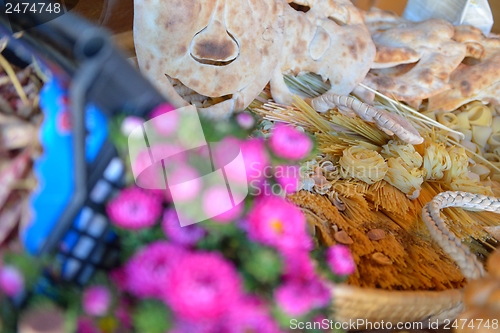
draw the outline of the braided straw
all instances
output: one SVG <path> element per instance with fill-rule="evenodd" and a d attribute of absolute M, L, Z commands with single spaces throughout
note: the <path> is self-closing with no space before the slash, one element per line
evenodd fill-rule
<path fill-rule="evenodd" d="M 448 191 L 436 195 L 422 210 L 422 218 L 429 229 L 432 237 L 457 264 L 465 278 L 470 280 L 479 278 L 484 276 L 485 274 L 483 265 L 478 261 L 475 255 L 471 253 L 467 247 L 463 245 L 447 227 L 444 220 L 440 217 L 440 210 L 449 207 L 458 207 L 483 210 L 500 213 L 500 200 L 494 197 L 483 195 L 459 191 Z"/>
<path fill-rule="evenodd" d="M 462 301 L 463 297 L 463 293 L 461 289 L 441 291 L 390 291 L 378 289 L 370 289 L 346 285 L 336 285 L 333 290 L 333 316 L 336 321 L 346 323 L 361 320 L 368 321 L 373 323 L 378 322 L 392 323 L 394 326 L 398 323 L 403 322 L 422 322 L 424 326 L 429 321 L 441 320 L 457 317 L 464 309 Z M 357 326 L 358 330 L 366 327 Z"/>
<path fill-rule="evenodd" d="M 372 322 L 390 322 L 394 324 L 401 322 L 421 322 L 424 327 L 431 321 L 449 319 L 455 319 L 465 308 L 463 301 L 463 289 L 440 291 L 389 291 L 377 289 L 369 289 L 346 285 L 336 285 L 333 290 L 333 317 L 340 322 L 351 322 L 359 319 Z M 428 228 L 433 238 L 458 265 L 463 275 L 469 280 L 477 279 L 485 275 L 484 267 L 467 247 L 463 245 L 447 227 L 440 214 L 441 209 L 449 207 L 459 207 L 500 213 L 500 200 L 494 197 L 459 191 L 448 191 L 436 195 L 433 200 L 424 206 L 422 210 L 422 217 Z M 364 328 L 357 325 L 358 329 Z"/>

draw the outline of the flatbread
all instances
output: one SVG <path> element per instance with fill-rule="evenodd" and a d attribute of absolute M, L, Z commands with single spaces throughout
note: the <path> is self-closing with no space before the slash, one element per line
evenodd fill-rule
<path fill-rule="evenodd" d="M 420 22 L 408 22 L 380 32 L 375 33 L 372 37 L 377 47 L 377 58 L 372 68 L 379 70 L 372 71 L 368 74 L 363 83 L 383 93 L 402 101 L 406 101 L 414 105 L 419 105 L 420 101 L 450 88 L 448 83 L 451 73 L 459 66 L 466 54 L 466 46 L 451 39 L 455 31 L 452 25 L 444 20 L 431 19 Z M 400 66 L 403 64 L 413 67 L 407 71 L 388 70 L 392 67 Z"/>
<path fill-rule="evenodd" d="M 500 105 L 500 51 L 489 58 L 475 65 L 470 66 L 463 64 L 451 75 L 450 84 L 452 88 L 429 98 L 429 109 L 441 111 L 450 111 L 455 110 L 461 106 L 475 100 L 477 100 L 496 105 Z"/>
<path fill-rule="evenodd" d="M 166 77 L 179 80 L 187 87 L 204 96 L 215 97 L 238 94 L 238 99 L 233 102 L 235 109 L 245 108 L 265 86 L 270 79 L 272 71 L 277 65 L 281 54 L 283 27 L 281 17 L 283 3 L 273 0 L 254 0 L 250 1 L 234 0 L 150 0 L 148 1 L 134 1 L 134 39 L 138 62 L 141 70 L 167 98 L 177 104 L 188 104 L 178 96 Z"/>
<path fill-rule="evenodd" d="M 317 1 L 305 15 L 291 8 L 285 9 L 285 40 L 281 59 L 271 82 L 271 90 L 273 98 L 279 103 L 288 104 L 294 103 L 289 90 L 283 80 L 283 73 L 290 73 L 296 75 L 303 72 L 309 72 L 321 75 L 324 81 L 329 80 L 331 87 L 329 92 L 341 95 L 347 95 L 363 80 L 372 65 L 376 53 L 375 46 L 365 25 L 363 18 L 358 9 L 347 0 L 336 0 L 335 2 L 329 1 Z M 335 22 L 342 19 L 342 23 Z"/>

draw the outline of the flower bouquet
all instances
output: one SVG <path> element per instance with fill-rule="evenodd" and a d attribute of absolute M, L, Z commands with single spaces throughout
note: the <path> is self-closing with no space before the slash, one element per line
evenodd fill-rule
<path fill-rule="evenodd" d="M 121 242 L 121 266 L 111 271 L 97 274 L 90 285 L 82 290 L 74 286 L 58 283 L 31 297 L 26 307 L 34 311 L 57 308 L 66 308 L 63 332 L 140 332 L 144 333 L 187 332 L 283 332 L 291 330 L 317 332 L 335 330 L 335 323 L 329 319 L 333 282 L 344 281 L 356 268 L 348 247 L 340 244 L 325 248 L 320 248 L 301 209 L 286 200 L 286 195 L 303 187 L 299 164 L 315 154 L 314 139 L 298 127 L 264 121 L 245 111 L 224 124 L 202 119 L 203 132 L 208 141 L 221 143 L 220 147 L 236 143 L 242 154 L 249 195 L 239 204 L 227 210 L 216 206 L 223 204 L 227 189 L 213 188 L 204 193 L 200 208 L 213 217 L 197 224 L 181 222 L 172 200 L 180 195 L 168 190 L 143 189 L 135 184 L 132 171 L 135 160 L 130 159 L 128 145 L 132 131 L 146 120 L 133 117 L 119 117 L 111 125 L 114 141 L 125 161 L 130 161 L 127 186 L 107 203 L 107 213 Z M 34 282 L 25 278 L 29 265 L 15 265 L 28 259 L 19 257 L 0 270 L 0 287 L 6 295 L 15 297 Z M 183 196 L 194 197 L 200 195 L 195 185 L 181 188 Z M 183 165 L 184 173 L 201 174 L 196 162 Z M 172 111 L 164 106 L 153 111 L 151 119 Z M 204 155 L 198 150 L 195 155 Z M 223 210 L 222 214 L 213 213 Z"/>

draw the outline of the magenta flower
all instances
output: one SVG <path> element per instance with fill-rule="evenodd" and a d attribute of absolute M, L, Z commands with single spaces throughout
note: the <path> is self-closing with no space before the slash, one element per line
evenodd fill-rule
<path fill-rule="evenodd" d="M 166 302 L 177 316 L 182 320 L 193 322 L 201 322 L 206 321 L 213 322 L 218 320 L 226 313 L 235 306 L 240 297 L 241 289 L 241 281 L 234 266 L 220 255 L 216 253 L 200 252 L 188 254 L 182 258 L 171 271 L 167 279 L 165 297 Z"/>
<path fill-rule="evenodd" d="M 167 172 L 167 180 L 169 187 L 169 195 L 166 200 L 170 200 L 169 196 L 176 201 L 187 201 L 195 199 L 200 193 L 203 187 L 203 182 L 200 174 L 197 169 L 184 163 L 180 163 L 172 170 Z"/>
<path fill-rule="evenodd" d="M 143 298 L 148 297 L 161 298 L 166 284 L 168 274 L 175 263 L 182 259 L 185 253 L 185 249 L 169 243 L 165 241 L 158 241 L 149 244 L 139 250 L 129 261 L 125 266 L 125 272 L 127 276 L 127 290 L 135 296 Z"/>
<path fill-rule="evenodd" d="M 205 191 L 202 203 L 204 212 L 206 217 L 211 219 L 217 222 L 224 223 L 228 223 L 236 219 L 242 214 L 243 210 L 243 203 L 233 206 L 229 192 L 227 187 L 215 186 Z"/>
<path fill-rule="evenodd" d="M 245 165 L 247 180 L 249 184 L 259 183 L 265 176 L 266 169 L 270 167 L 270 160 L 263 140 L 259 139 L 252 139 L 241 142 L 241 150 Z"/>
<path fill-rule="evenodd" d="M 276 124 L 269 140 L 269 145 L 276 156 L 290 160 L 300 160 L 308 156 L 313 147 L 313 141 L 306 134 L 290 126 L 283 124 Z"/>
<path fill-rule="evenodd" d="M 132 168 L 137 177 L 136 180 L 136 184 L 140 187 L 150 192 L 161 194 L 160 190 L 152 190 L 160 187 L 160 184 L 165 184 L 165 178 L 163 172 L 162 165 L 159 163 L 157 163 L 152 166 L 151 156 L 149 150 L 143 150 L 138 153 L 135 158 L 131 157 Z"/>
<path fill-rule="evenodd" d="M 306 228 L 306 220 L 299 208 L 281 198 L 274 196 L 266 196 L 258 199 L 249 213 L 247 226 L 249 238 L 260 243 L 271 246 L 283 251 L 310 250 L 313 244 L 311 238 L 307 233 Z"/>
<path fill-rule="evenodd" d="M 283 192 L 287 194 L 293 193 L 299 190 L 300 176 L 300 170 L 299 166 L 294 166 L 281 165 L 275 167 L 275 171 L 274 176 L 277 182 L 281 187 Z"/>
<path fill-rule="evenodd" d="M 7 265 L 0 268 L 0 288 L 7 296 L 14 297 L 23 291 L 24 287 L 24 277 L 16 267 Z"/>
<path fill-rule="evenodd" d="M 120 129 L 122 134 L 126 136 L 129 136 L 134 130 L 142 125 L 144 121 L 142 118 L 133 116 L 127 116 L 123 121 Z"/>
<path fill-rule="evenodd" d="M 131 314 L 130 307 L 131 304 L 125 298 L 121 298 L 119 302 L 117 307 L 114 312 L 115 317 L 119 320 L 120 324 L 120 327 L 124 328 L 129 329 L 132 327 L 133 321 Z"/>
<path fill-rule="evenodd" d="M 169 136 L 174 133 L 178 130 L 179 122 L 179 115 L 175 112 L 170 112 L 176 109 L 168 104 L 162 104 L 154 109 L 151 113 L 149 122 L 151 122 L 153 126 L 158 133 L 163 136 Z M 167 119 L 166 117 L 156 118 L 166 113 L 169 113 Z"/>
<path fill-rule="evenodd" d="M 181 227 L 176 211 L 173 209 L 166 209 L 164 213 L 161 226 L 167 238 L 173 243 L 183 246 L 192 246 L 194 245 L 205 236 L 206 232 L 204 228 L 194 225 L 190 225 Z"/>
<path fill-rule="evenodd" d="M 123 267 L 119 267 L 114 269 L 109 272 L 109 278 L 112 283 L 116 286 L 119 291 L 124 291 L 127 287 L 127 275 L 124 268 Z"/>
<path fill-rule="evenodd" d="M 323 307 L 327 306 L 331 298 L 330 291 L 323 281 L 318 278 L 313 278 L 311 279 L 290 279 L 277 288 L 274 295 L 277 303 L 280 308 L 290 316 L 301 316 L 317 308 Z"/>
<path fill-rule="evenodd" d="M 283 273 L 283 277 L 288 280 L 291 279 L 311 279 L 316 277 L 315 266 L 313 260 L 312 260 L 308 251 L 300 251 L 294 251 L 286 252 L 282 253 L 282 258 L 284 265 Z"/>
<path fill-rule="evenodd" d="M 275 298 L 279 306 L 288 314 L 292 316 L 300 316 L 316 308 L 325 306 L 330 301 L 330 292 L 325 283 L 316 273 L 314 262 L 307 251 L 294 251 L 283 253 L 283 261 L 285 265 L 283 274 L 284 284 L 277 288 L 275 292 Z"/>
<path fill-rule="evenodd" d="M 138 229 L 148 227 L 155 225 L 162 212 L 162 201 L 160 197 L 142 190 L 136 187 L 131 187 L 121 191 L 118 196 L 109 202 L 106 208 L 109 217 L 112 223 L 122 228 L 129 229 Z"/>
<path fill-rule="evenodd" d="M 82 303 L 84 311 L 89 315 L 94 316 L 102 316 L 106 314 L 108 310 L 111 303 L 111 294 L 108 288 L 103 286 L 90 286 L 83 292 Z"/>
<path fill-rule="evenodd" d="M 237 115 L 236 116 L 236 121 L 240 127 L 241 127 L 244 129 L 251 129 L 255 124 L 255 120 L 251 114 L 247 112 L 242 112 Z"/>
<path fill-rule="evenodd" d="M 271 315 L 266 305 L 256 297 L 247 296 L 240 300 L 236 306 L 232 308 L 226 320 L 224 320 L 224 327 L 221 331 L 229 333 L 254 332 L 263 333 L 280 333 L 281 331 L 278 325 Z"/>
<path fill-rule="evenodd" d="M 348 247 L 344 245 L 337 244 L 328 248 L 326 255 L 326 259 L 329 266 L 333 273 L 340 275 L 349 275 L 355 272 L 356 268 L 356 264 Z"/>

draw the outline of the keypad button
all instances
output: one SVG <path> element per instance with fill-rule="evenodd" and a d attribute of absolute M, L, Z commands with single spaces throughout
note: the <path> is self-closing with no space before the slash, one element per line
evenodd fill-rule
<path fill-rule="evenodd" d="M 103 233 L 106 228 L 107 224 L 107 220 L 104 216 L 100 214 L 96 214 L 91 221 L 89 227 L 88 225 L 87 231 L 90 235 L 96 238 L 100 237 Z"/>
<path fill-rule="evenodd" d="M 81 263 L 77 259 L 71 258 L 67 260 L 63 266 L 63 270 L 62 275 L 64 279 L 69 280 L 73 279 L 73 278 L 80 268 L 81 267 Z"/>
<path fill-rule="evenodd" d="M 120 178 L 122 175 L 124 170 L 124 166 L 123 163 L 119 157 L 114 157 L 106 168 L 104 172 L 104 178 L 112 182 L 117 182 Z"/>
<path fill-rule="evenodd" d="M 90 221 L 94 213 L 92 209 L 88 207 L 84 207 L 81 212 L 79 218 L 75 221 L 75 226 L 78 230 L 82 231 L 87 229 Z"/>
<path fill-rule="evenodd" d="M 90 194 L 90 198 L 93 202 L 98 203 L 103 203 L 108 197 L 111 193 L 112 189 L 112 186 L 107 182 L 101 179 L 96 183 Z"/>
<path fill-rule="evenodd" d="M 62 241 L 60 247 L 61 251 L 66 253 L 71 251 L 77 242 L 79 237 L 77 233 L 73 231 L 69 231 L 65 236 Z"/>
<path fill-rule="evenodd" d="M 95 244 L 95 242 L 92 238 L 85 236 L 81 236 L 78 242 L 74 248 L 73 250 L 73 254 L 74 256 L 82 259 L 87 259 Z"/>

